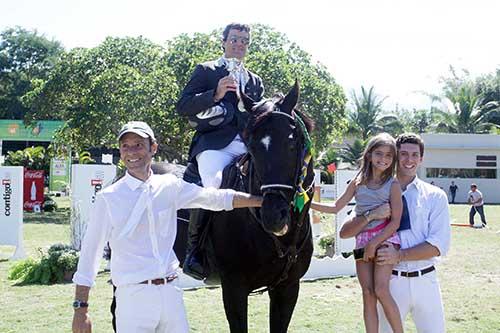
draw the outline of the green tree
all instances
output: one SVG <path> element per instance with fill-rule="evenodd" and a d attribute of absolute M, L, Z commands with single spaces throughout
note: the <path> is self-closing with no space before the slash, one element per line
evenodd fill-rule
<path fill-rule="evenodd" d="M 395 109 L 391 114 L 398 120 L 387 125 L 383 125 L 384 131 L 389 133 L 394 136 L 396 136 L 404 132 L 423 133 L 431 132 L 435 131 L 435 125 L 438 117 L 437 110 L 433 105 L 430 109 L 415 109 L 411 110 L 403 109 Z"/>
<path fill-rule="evenodd" d="M 354 90 L 352 93 L 352 100 L 353 108 L 348 112 L 349 126 L 347 130 L 347 133 L 361 138 L 364 142 L 370 137 L 378 133 L 385 131 L 390 132 L 402 127 L 402 126 L 397 117 L 392 114 L 384 114 L 382 106 L 386 97 L 382 98 L 375 93 L 373 85 L 369 90 L 362 86 L 359 96 Z"/>
<path fill-rule="evenodd" d="M 438 112 L 440 119 L 437 125 L 437 130 L 442 132 L 459 133 L 488 133 L 492 128 L 498 126 L 489 121 L 493 116 L 499 113 L 500 110 L 496 101 L 484 102 L 484 97 L 476 92 L 473 86 L 469 83 L 465 83 L 452 92 L 447 92 L 444 100 L 445 109 Z"/>
<path fill-rule="evenodd" d="M 29 147 L 22 150 L 14 151 L 16 152 L 9 151 L 5 160 L 5 166 L 22 166 L 32 170 L 44 170 L 46 174 L 48 174 L 50 165 L 50 158 L 48 153 L 44 147 L 40 146 L 34 147 Z"/>
<path fill-rule="evenodd" d="M 321 177 L 322 181 L 324 181 L 329 184 L 333 183 L 333 174 L 328 173 L 328 166 L 332 163 L 338 164 L 341 160 L 340 152 L 337 147 L 330 146 L 325 150 L 323 151 L 316 157 L 315 162 L 317 166 L 321 171 Z"/>
<path fill-rule="evenodd" d="M 167 42 L 166 49 L 143 38 L 108 38 L 100 45 L 91 49 L 74 49 L 63 55 L 46 80 L 40 79 L 32 81 L 32 90 L 23 97 L 24 104 L 33 110 L 25 117 L 27 121 L 46 119 L 61 119 L 66 121 L 66 125 L 58 135 L 59 140 L 70 145 L 77 153 L 92 147 L 115 146 L 115 135 L 121 123 L 133 119 L 148 121 L 157 134 L 160 145 L 159 155 L 169 160 L 185 161 L 193 132 L 185 119 L 178 116 L 174 108 L 180 92 L 187 82 L 196 64 L 217 58 L 222 54 L 220 37 L 221 31 L 217 30 L 207 34 L 198 33 L 191 36 L 183 34 Z M 345 97 L 342 90 L 323 65 L 313 63 L 310 56 L 295 44 L 289 42 L 286 36 L 266 26 L 255 25 L 252 32 L 253 41 L 247 63 L 248 67 L 263 77 L 268 97 L 275 92 L 287 92 L 297 77 L 301 84 L 301 109 L 307 113 L 316 121 L 317 129 L 314 138 L 316 149 L 319 150 L 340 136 L 345 125 L 344 114 Z"/>
<path fill-rule="evenodd" d="M 349 163 L 359 168 L 359 163 L 366 145 L 367 141 L 362 139 L 356 138 L 352 144 L 347 144 L 347 147 L 340 150 L 340 157 L 344 162 Z"/>
<path fill-rule="evenodd" d="M 301 88 L 300 109 L 310 115 L 316 123 L 316 131 L 313 137 L 316 150 L 320 151 L 329 145 L 334 138 L 339 138 L 346 125 L 344 111 L 346 99 L 342 89 L 324 66 L 313 62 L 310 55 L 288 39 L 285 35 L 265 25 L 252 25 L 252 39 L 245 65 L 263 78 L 266 90 L 266 96 L 270 97 L 276 92 L 287 92 L 293 84 L 295 79 L 299 80 Z M 169 65 L 175 73 L 179 87 L 183 88 L 187 82 L 196 64 L 207 61 L 217 59 L 223 52 L 221 48 L 221 30 L 216 30 L 206 34 L 195 34 L 191 37 L 185 34 L 178 36 L 167 44 L 167 57 Z"/>
<path fill-rule="evenodd" d="M 64 50 L 60 43 L 54 40 L 50 40 L 34 31 L 29 31 L 19 27 L 5 29 L 0 35 L 0 118 L 9 119 L 22 119 L 28 110 L 21 102 L 21 98 L 24 94 L 32 89 L 32 80 L 41 79 L 46 78 L 48 74 L 53 67 Z"/>
<path fill-rule="evenodd" d="M 488 76 L 477 79 L 473 79 L 468 71 L 463 70 L 461 74 L 457 73 L 453 67 L 450 67 L 450 76 L 446 78 L 442 78 L 443 88 L 443 96 L 441 100 L 443 104 L 443 108 L 436 112 L 439 117 L 436 128 L 440 132 L 463 133 L 487 133 L 499 126 L 492 121 L 496 119 L 500 116 L 499 102 L 496 98 L 500 95 L 495 92 L 500 86 L 493 76 Z"/>
<path fill-rule="evenodd" d="M 179 90 L 174 76 L 166 61 L 164 48 L 144 38 L 112 38 L 108 37 L 101 45 L 90 49 L 77 48 L 72 50 L 63 56 L 46 81 L 37 81 L 33 90 L 25 96 L 23 101 L 32 108 L 33 112 L 29 113 L 27 119 L 60 119 L 65 121 L 66 125 L 58 134 L 59 141 L 69 145 L 78 153 L 91 147 L 116 147 L 116 135 L 121 125 L 129 120 L 140 120 L 148 122 L 152 126 L 160 145 L 158 155 L 171 161 L 183 159 L 183 151 L 178 147 L 188 147 L 189 139 L 185 132 L 186 125 L 177 116 L 174 109 Z"/>
<path fill-rule="evenodd" d="M 495 105 L 500 105 L 500 68 L 497 68 L 495 72 L 480 76 L 476 78 L 475 85 L 477 90 L 482 97 L 483 95 L 483 103 L 494 102 Z M 496 125 L 500 125 L 500 113 L 495 113 L 490 116 L 490 121 Z"/>

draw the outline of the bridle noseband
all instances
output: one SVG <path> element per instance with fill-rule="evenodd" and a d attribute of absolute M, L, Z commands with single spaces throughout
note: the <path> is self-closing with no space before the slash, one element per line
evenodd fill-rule
<path fill-rule="evenodd" d="M 280 196 L 291 204 L 293 204 L 294 195 L 295 191 L 299 191 L 298 186 L 299 177 L 299 173 L 301 169 L 304 156 L 302 150 L 299 150 L 299 153 L 295 170 L 294 174 L 294 178 L 295 184 L 291 185 L 287 184 L 276 183 L 264 184 L 260 186 L 260 190 L 264 196 L 271 194 L 276 194 Z M 297 124 L 297 120 L 299 116 L 292 110 L 292 115 L 281 111 L 278 107 L 275 106 L 274 110 L 269 113 L 269 115 L 274 114 L 284 116 L 292 120 L 294 124 Z M 293 195 L 289 196 L 284 191 L 291 193 Z M 301 129 L 305 131 L 305 128 Z"/>

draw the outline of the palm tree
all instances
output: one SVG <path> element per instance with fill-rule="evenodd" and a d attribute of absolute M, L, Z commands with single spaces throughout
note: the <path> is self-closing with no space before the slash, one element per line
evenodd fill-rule
<path fill-rule="evenodd" d="M 442 100 L 446 110 L 441 110 L 437 111 L 439 118 L 436 128 L 439 132 L 460 133 L 488 133 L 494 127 L 500 127 L 490 121 L 494 116 L 498 116 L 500 113 L 499 103 L 496 101 L 485 102 L 484 95 L 476 93 L 472 84 L 468 83 L 464 83 L 455 89 L 447 91 L 444 99 Z"/>
<path fill-rule="evenodd" d="M 383 131 L 401 127 L 396 116 L 392 115 L 383 115 L 382 105 L 386 97 L 380 98 L 374 91 L 373 85 L 368 91 L 361 85 L 361 95 L 358 96 L 353 90 L 352 95 L 352 101 L 354 108 L 348 114 L 348 127 L 347 134 L 359 136 L 364 140 L 366 140 L 373 135 Z"/>
<path fill-rule="evenodd" d="M 347 147 L 340 150 L 339 156 L 343 161 L 351 164 L 357 167 L 359 167 L 359 163 L 363 153 L 365 147 L 367 142 L 367 140 L 357 139 L 356 138 L 352 144 L 347 144 Z"/>

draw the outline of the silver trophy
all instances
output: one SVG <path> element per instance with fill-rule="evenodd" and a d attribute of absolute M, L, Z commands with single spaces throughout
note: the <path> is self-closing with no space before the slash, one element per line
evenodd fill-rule
<path fill-rule="evenodd" d="M 230 58 L 226 60 L 226 68 L 233 79 L 237 81 L 239 85 L 239 74 L 242 69 L 242 62 L 239 60 L 235 58 Z"/>
<path fill-rule="evenodd" d="M 230 58 L 226 60 L 226 69 L 228 70 L 229 74 L 236 82 L 237 86 L 236 95 L 238 99 L 238 110 L 242 112 L 246 111 L 243 103 L 240 96 L 240 89 L 242 89 L 240 79 L 241 81 L 241 74 L 243 69 L 243 65 L 241 61 L 235 58 Z"/>

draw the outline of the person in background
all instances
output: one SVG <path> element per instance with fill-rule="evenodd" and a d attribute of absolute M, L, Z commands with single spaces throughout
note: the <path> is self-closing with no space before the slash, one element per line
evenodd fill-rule
<path fill-rule="evenodd" d="M 471 190 L 468 193 L 468 202 L 471 206 L 469 213 L 469 222 L 471 226 L 474 226 L 474 217 L 477 212 L 480 216 L 483 228 L 487 226 L 484 211 L 484 202 L 482 193 L 478 189 L 476 184 L 472 183 L 470 187 Z"/>
<path fill-rule="evenodd" d="M 451 183 L 449 187 L 449 191 L 452 205 L 453 204 L 455 204 L 455 200 L 457 191 L 458 191 L 458 187 L 453 180 Z"/>

